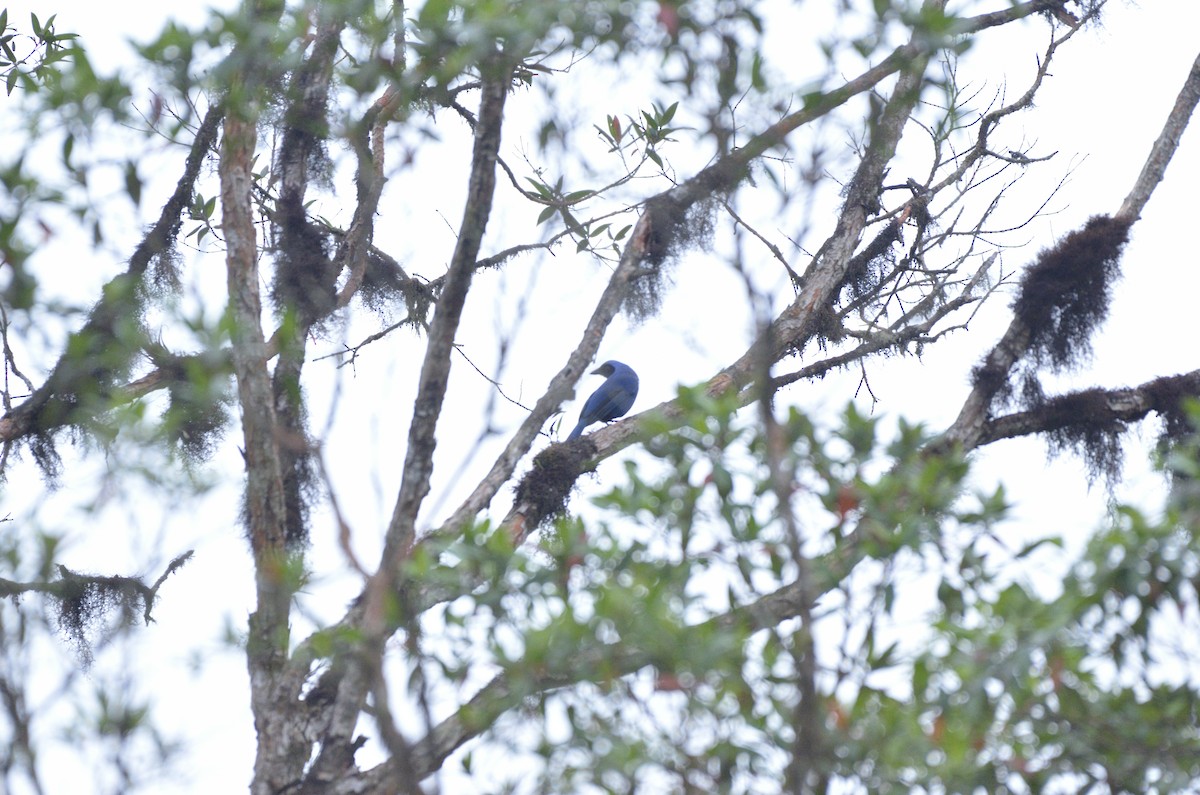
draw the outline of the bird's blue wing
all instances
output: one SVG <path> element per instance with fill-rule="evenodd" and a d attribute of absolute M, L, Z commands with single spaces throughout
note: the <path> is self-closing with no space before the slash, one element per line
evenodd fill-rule
<path fill-rule="evenodd" d="M 630 389 L 628 384 L 623 380 L 613 378 L 604 384 L 592 397 L 597 399 L 593 406 L 591 398 L 585 408 L 585 412 L 595 421 L 610 421 L 624 415 L 631 407 L 636 396 L 636 391 Z"/>
<path fill-rule="evenodd" d="M 572 439 L 577 438 L 587 426 L 597 422 L 607 422 L 622 416 L 631 408 L 638 391 L 638 378 L 632 370 L 622 365 L 623 370 L 618 369 L 599 387 L 590 395 L 585 403 L 576 427 L 567 438 Z M 609 361 L 608 365 L 618 364 Z"/>

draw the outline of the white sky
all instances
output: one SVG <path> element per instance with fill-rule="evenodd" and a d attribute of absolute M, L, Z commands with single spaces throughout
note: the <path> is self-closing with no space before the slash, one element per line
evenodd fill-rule
<path fill-rule="evenodd" d="M 95 677 L 127 669 L 154 700 L 166 732 L 192 744 L 177 779 L 163 783 L 163 793 L 240 792 L 248 780 L 254 746 L 246 695 L 244 661 L 224 640 L 228 623 L 238 632 L 252 603 L 252 574 L 236 516 L 239 490 L 235 485 L 156 520 L 138 508 L 127 511 L 125 526 L 109 511 L 103 526 L 78 533 L 63 562 L 79 569 L 123 573 L 195 546 L 198 556 L 163 588 L 154 625 L 140 632 L 133 660 L 100 659 Z M 1006 268 L 1018 269 L 1058 235 L 1076 228 L 1090 215 L 1117 210 L 1196 55 L 1200 3 L 1112 4 L 1103 30 L 1084 32 L 1061 53 L 1034 110 L 1016 122 L 1039 153 L 1060 152 L 1040 173 L 1052 181 L 1074 164 L 1071 179 L 1051 205 L 1055 213 L 1030 229 L 1031 245 L 1005 254 Z M 1189 242 L 1200 161 L 1200 134 L 1191 128 L 1128 246 L 1111 318 L 1096 342 L 1094 367 L 1068 381 L 1073 385 L 1126 385 L 1199 367 L 1192 308 L 1199 256 Z M 411 394 L 408 381 L 421 346 L 397 336 L 366 350 L 354 374 L 345 369 L 329 393 L 310 392 L 311 414 L 320 433 L 332 405 L 337 410 L 327 454 L 342 507 L 350 517 L 360 558 L 369 562 L 398 486 Z M 749 327 L 723 324 L 721 284 L 738 285 L 731 273 L 712 273 L 699 253 L 676 267 L 677 284 L 660 318 L 636 329 L 618 321 L 597 357 L 622 359 L 638 369 L 643 384 L 635 412 L 670 398 L 677 384 L 701 383 L 746 348 Z M 1078 545 L 1103 517 L 1106 497 L 1101 483 L 1084 495 L 1081 464 L 1068 456 L 1046 465 L 1043 443 L 1025 440 L 997 444 L 977 458 L 976 479 L 983 485 L 1003 480 L 1017 506 L 1006 530 L 1014 540 L 1061 532 Z M 920 364 L 909 358 L 871 365 L 869 374 L 880 412 L 928 421 L 936 429 L 950 423 L 967 389 L 967 372 L 1007 323 L 1006 297 L 978 318 L 969 331 L 932 348 Z M 569 270 L 570 246 L 542 260 L 531 307 L 555 301 L 555 310 L 523 326 L 504 384 L 517 397 L 534 400 L 574 344 L 608 271 L 592 266 Z M 430 190 L 430 200 L 415 209 L 393 194 L 385 196 L 379 244 L 408 256 L 415 271 L 435 276 L 450 247 L 461 210 L 458 189 L 463 162 L 424 163 L 419 153 L 414 174 L 437 174 L 447 191 Z M 441 462 L 430 503 L 434 520 L 451 510 L 494 457 L 495 437 L 472 459 L 482 420 L 477 397 L 486 385 L 457 361 L 451 386 L 477 399 L 450 400 L 439 437 Z M 162 27 L 163 3 L 96 4 L 65 0 L 56 4 L 60 29 L 78 32 L 101 73 L 128 63 L 122 38 L 147 39 Z M 314 527 L 314 567 L 320 579 L 305 606 L 326 621 L 337 617 L 355 588 L 333 546 L 331 525 Z M 1009 70 L 1010 90 L 1023 91 L 1036 51 L 1011 64 L 1002 60 L 1027 42 L 1027 32 L 985 36 L 975 58 L 979 64 L 995 63 L 997 72 L 986 77 L 993 88 Z M 854 391 L 856 374 L 793 387 L 780 399 L 816 411 L 839 408 Z M 517 263 L 509 276 L 480 276 L 473 305 L 479 316 L 515 312 L 517 286 L 500 294 L 498 283 L 519 284 L 530 265 Z M 90 779 L 68 745 L 42 759 L 49 792 L 89 792 Z M 1161 484 L 1134 451 L 1118 496 L 1151 506 L 1162 496 Z M 634 111 L 622 104 L 628 86 L 619 86 L 599 101 L 587 90 L 574 111 L 600 122 L 605 113 Z M 484 253 L 497 251 L 497 229 L 531 229 L 532 216 L 522 209 L 505 211 L 492 225 Z M 495 328 L 490 318 L 464 331 L 471 353 L 487 363 L 493 355 L 486 342 Z M 81 520 L 70 507 L 47 503 L 37 515 L 47 526 Z M 601 467 L 600 482 L 583 481 L 576 507 L 620 472 L 616 460 Z M 202 4 L 173 4 L 170 13 L 189 25 L 206 18 Z M 89 470 L 68 471 L 66 491 L 93 492 Z M 36 482 L 15 474 L 7 498 L 37 493 Z M 241 466 L 236 450 L 226 444 L 216 463 L 235 473 Z M 8 3 L 10 21 L 25 25 L 30 4 Z M 506 136 L 505 156 L 519 162 L 520 139 Z M 351 344 L 373 329 L 359 323 L 346 334 Z M 315 356 L 334 350 L 336 339 L 310 347 Z M 471 459 L 465 475 L 448 482 L 462 458 Z M 119 244 L 98 257 L 119 264 Z M 1041 585 L 1052 586 L 1055 562 L 1049 561 Z M 80 279 L 106 278 L 103 263 Z M 1140 437 L 1150 444 L 1157 428 L 1147 424 Z M 419 243 L 402 236 L 415 227 L 423 232 Z M 578 391 L 584 397 L 597 382 L 584 381 Z M 394 191 L 411 176 L 402 174 L 388 187 Z M 569 428 L 579 403 L 566 406 Z M 504 492 L 492 510 L 508 510 Z M 402 210 L 404 224 L 386 222 Z M 64 255 L 81 240 L 66 240 Z"/>

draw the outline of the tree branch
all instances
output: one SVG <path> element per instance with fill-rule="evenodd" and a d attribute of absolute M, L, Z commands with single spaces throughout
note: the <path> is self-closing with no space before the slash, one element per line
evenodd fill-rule
<path fill-rule="evenodd" d="M 1200 54 L 1198 54 L 1159 136 L 1153 145 L 1136 182 L 1118 211 L 1117 217 L 1136 220 L 1158 184 L 1162 179 L 1183 134 L 1200 99 Z"/>
<path fill-rule="evenodd" d="M 1002 338 L 990 351 L 976 370 L 975 382 L 956 419 L 938 443 L 938 450 L 958 445 L 969 451 L 982 443 L 982 434 L 993 399 L 1006 382 L 1012 369 L 1028 350 L 1032 339 L 1032 331 L 1024 318 L 1019 313 L 1014 315 Z M 1180 138 L 1200 97 L 1200 55 L 1191 69 L 1180 94 L 1137 180 L 1113 221 L 1130 227 L 1138 220 L 1141 210 L 1160 181 L 1176 149 Z"/>
<path fill-rule="evenodd" d="M 1016 412 L 987 420 L 980 429 L 978 445 L 983 445 L 1004 439 L 1040 434 L 1083 424 L 1102 425 L 1114 422 L 1129 423 L 1140 420 L 1153 412 L 1169 417 L 1182 415 L 1181 400 L 1186 397 L 1200 398 L 1200 369 L 1185 374 L 1158 378 L 1134 387 L 1084 390 L 1050 398 L 1042 405 L 1030 410 Z"/>
<path fill-rule="evenodd" d="M 308 542 L 307 507 L 304 493 L 314 479 L 311 446 L 306 429 L 301 376 L 305 364 L 308 335 L 312 327 L 338 308 L 335 297 L 338 262 L 329 258 L 324 241 L 308 220 L 305 200 L 309 185 L 309 163 L 326 136 L 327 107 L 334 60 L 346 22 L 345 14 L 332 11 L 321 15 L 310 54 L 296 71 L 290 86 L 291 100 L 284 114 L 284 126 L 277 167 L 280 186 L 277 211 L 271 219 L 279 241 L 273 292 L 275 301 L 294 322 L 282 324 L 271 339 L 278 342 L 279 356 L 272 377 L 272 398 L 276 413 L 278 450 L 286 521 L 285 533 L 288 549 L 299 550 Z"/>
<path fill-rule="evenodd" d="M 274 793 L 296 777 L 295 733 L 288 719 L 292 711 L 278 709 L 276 684 L 287 659 L 290 593 L 286 572 L 286 509 L 275 411 L 262 326 L 262 306 L 259 288 L 258 250 L 253 203 L 255 178 L 252 169 L 262 93 L 270 72 L 264 60 L 284 6 L 263 0 L 246 4 L 253 34 L 231 53 L 224 66 L 237 76 L 231 83 L 219 164 L 223 231 L 225 235 L 228 300 L 233 368 L 237 382 L 247 474 L 245 505 L 247 528 L 255 566 L 256 609 L 249 619 L 247 662 L 251 687 L 251 704 L 258 740 L 251 791 L 256 795 Z"/>
<path fill-rule="evenodd" d="M 650 251 L 655 241 L 668 237 L 661 226 L 682 222 L 688 208 L 717 194 L 733 190 L 748 172 L 749 164 L 775 146 L 781 145 L 792 131 L 824 115 L 919 58 L 922 65 L 938 46 L 924 39 L 915 40 L 893 51 L 883 62 L 822 96 L 803 109 L 787 116 L 691 178 L 645 202 L 645 210 L 622 252 L 622 259 L 585 332 L 584 341 L 555 378 L 487 476 L 437 533 L 449 533 L 483 509 L 509 477 L 544 423 L 565 399 L 586 362 L 590 361 L 611 319 L 607 314 L 619 308 L 628 281 L 636 275 L 633 270 L 647 254 L 662 256 L 663 252 Z M 792 308 L 806 307 L 805 320 L 797 324 L 778 323 L 774 337 L 793 345 L 819 305 L 844 277 L 844 268 L 864 226 L 867 208 L 875 201 L 884 168 L 916 97 L 911 80 L 893 94 L 905 100 L 892 105 L 889 117 L 892 129 L 877 142 L 877 153 L 859 168 L 857 193 L 849 199 L 836 246 L 827 243 L 828 261 L 841 263 L 842 272 L 829 270 L 823 290 L 811 292 L 806 288 Z M 596 446 L 608 453 L 632 443 L 636 435 L 621 428 L 632 429 L 639 418 L 649 415 L 645 412 L 592 434 Z M 520 541 L 544 515 L 530 502 L 517 502 L 503 521 L 514 540 Z M 1024 17 L 1048 6 L 1046 1 L 1023 4 L 993 15 L 964 20 L 964 30 L 974 31 Z M 743 386 L 752 375 L 754 348 L 714 379 L 727 385 Z M 648 411 L 661 418 L 674 418 L 678 413 L 672 400 Z"/>
<path fill-rule="evenodd" d="M 392 85 L 380 96 L 360 124 L 360 132 L 355 134 L 354 147 L 358 164 L 356 180 L 358 200 L 352 221 L 341 242 L 335 259 L 349 269 L 350 275 L 337 297 L 336 303 L 339 308 L 347 305 L 362 285 L 368 262 L 368 252 L 373 234 L 374 222 L 385 181 L 383 170 L 385 162 L 384 133 L 388 123 L 400 104 L 402 94 Z M 366 140 L 359 140 L 360 136 L 371 140 L 370 147 Z"/>
<path fill-rule="evenodd" d="M 190 205 L 195 186 L 208 152 L 216 139 L 224 113 L 223 103 L 216 103 L 208 109 L 191 145 L 182 174 L 158 218 L 131 255 L 126 272 L 110 282 L 102 298 L 91 311 L 88 321 L 71 337 L 86 341 L 86 349 L 102 349 L 111 344 L 115 319 L 127 317 L 128 289 L 140 289 L 142 279 L 154 259 L 170 249 L 183 222 L 183 215 Z M 76 381 L 87 380 L 92 387 L 93 372 L 78 363 L 87 355 L 68 345 L 45 382 L 19 406 L 0 419 L 0 441 L 14 441 L 35 432 L 52 430 L 71 422 L 69 404 L 53 409 L 51 405 L 76 391 Z M 111 289 L 119 284 L 126 285 L 126 289 Z"/>
<path fill-rule="evenodd" d="M 143 619 L 148 625 L 153 620 L 151 614 L 160 588 L 169 577 L 189 561 L 194 554 L 194 550 L 188 550 L 171 560 L 162 573 L 152 584 L 148 585 L 139 577 L 81 574 L 59 564 L 59 580 L 22 582 L 0 578 L 0 598 L 14 597 L 26 593 L 40 593 L 59 599 L 71 597 L 88 588 L 97 588 L 106 591 L 136 594 L 143 604 Z"/>
<path fill-rule="evenodd" d="M 624 642 L 616 645 L 600 645 L 582 650 L 569 660 L 569 668 L 540 671 L 536 676 L 522 677 L 519 689 L 504 673 L 495 677 L 452 715 L 431 729 L 426 736 L 412 746 L 412 771 L 421 780 L 438 770 L 446 758 L 465 743 L 487 731 L 499 717 L 528 697 L 587 681 L 599 682 L 631 674 L 655 662 L 655 654 Z M 783 621 L 800 616 L 806 607 L 802 585 L 793 582 L 748 604 L 739 606 L 690 628 L 700 637 L 712 637 L 712 633 L 739 630 L 748 633 L 775 627 Z M 356 776 L 348 776 L 333 788 L 333 793 L 394 793 L 400 771 L 395 760 L 389 760 Z"/>
<path fill-rule="evenodd" d="M 490 213 L 494 194 L 496 159 L 500 143 L 503 111 L 511 77 L 511 65 L 492 64 L 497 71 L 483 85 L 466 206 L 456 246 L 431 326 L 410 428 L 402 483 L 387 532 L 379 573 L 385 583 L 392 582 L 399 562 L 413 543 L 417 517 L 421 504 L 429 489 L 436 429 L 448 379 L 454 340 Z"/>

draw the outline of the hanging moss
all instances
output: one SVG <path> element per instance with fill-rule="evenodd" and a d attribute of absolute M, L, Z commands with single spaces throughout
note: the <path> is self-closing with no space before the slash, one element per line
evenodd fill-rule
<path fill-rule="evenodd" d="M 1103 476 L 1110 486 L 1115 485 L 1120 479 L 1123 460 L 1122 436 L 1128 426 L 1125 421 L 1113 416 L 1106 390 L 1096 388 L 1044 400 L 1035 409 L 1047 429 L 1045 435 L 1052 455 L 1070 451 L 1078 455 L 1084 460 L 1090 483 Z"/>
<path fill-rule="evenodd" d="M 867 246 L 849 262 L 843 284 L 852 298 L 857 299 L 869 294 L 877 289 L 885 277 L 894 267 L 896 262 L 892 247 L 900 238 L 901 225 L 894 220 L 886 225 Z"/>
<path fill-rule="evenodd" d="M 166 418 L 167 422 L 168 439 L 177 445 L 184 458 L 193 463 L 205 461 L 210 457 L 223 437 L 230 418 L 226 404 L 227 396 L 210 394 L 208 390 L 198 389 L 193 383 L 173 383 L 168 388 L 170 402 Z"/>
<path fill-rule="evenodd" d="M 429 310 L 434 302 L 434 294 L 428 283 L 409 277 L 395 260 L 371 251 L 367 257 L 362 283 L 356 295 L 369 310 L 381 315 L 389 315 L 397 302 L 402 303 L 407 312 L 407 322 L 422 328 L 428 320 Z"/>
<path fill-rule="evenodd" d="M 272 298 L 279 312 L 295 311 L 299 321 L 306 327 L 322 320 L 335 308 L 337 268 L 328 255 L 326 236 L 319 228 L 309 222 L 298 196 L 280 197 L 278 227 L 280 249 L 271 294 Z"/>
<path fill-rule="evenodd" d="M 1195 431 L 1184 406 L 1197 392 L 1197 378 L 1193 375 L 1187 374 L 1182 375 L 1161 377 L 1150 382 L 1142 387 L 1149 396 L 1153 408 L 1162 420 L 1164 441 L 1178 442 L 1190 438 Z"/>
<path fill-rule="evenodd" d="M 1128 239 L 1130 223 L 1105 216 L 1097 216 L 1090 219 L 1083 229 L 1072 232 L 1055 246 L 1042 251 L 1023 276 L 1013 310 L 1030 331 L 1029 354 L 1038 366 L 1048 365 L 1055 370 L 1069 369 L 1083 363 L 1091 355 L 1091 335 L 1108 315 L 1112 285 L 1119 271 L 1119 256 Z"/>
<path fill-rule="evenodd" d="M 711 242 L 715 226 L 716 199 L 687 203 L 677 202 L 667 193 L 648 202 L 645 211 L 648 231 L 642 260 L 643 268 L 630 282 L 629 291 L 624 302 L 624 308 L 634 322 L 643 322 L 657 315 L 670 283 L 671 266 L 681 254 L 693 247 L 707 247 Z"/>
<path fill-rule="evenodd" d="M 530 506 L 525 512 L 531 526 L 536 526 L 556 516 L 563 514 L 571 491 L 590 458 L 596 454 L 594 444 L 584 437 L 567 443 L 551 445 L 534 458 L 532 468 L 515 487 L 515 504 Z"/>
<path fill-rule="evenodd" d="M 101 622 L 110 611 L 119 610 L 123 624 L 132 624 L 146 609 L 146 599 L 130 579 L 115 577 L 102 577 L 81 575 L 59 565 L 61 578 L 58 582 L 55 603 L 59 628 L 75 649 L 84 668 L 90 667 L 93 660 L 93 650 L 88 634 L 95 625 Z"/>
<path fill-rule="evenodd" d="M 1097 215 L 1052 247 L 1042 251 L 1025 271 L 1012 307 L 1015 315 L 1028 329 L 1029 341 L 1015 370 L 995 351 L 971 372 L 974 385 L 992 394 L 992 409 L 1006 405 L 1036 413 L 1046 428 L 1051 455 L 1068 450 L 1081 454 L 1092 481 L 1102 475 L 1112 484 L 1119 479 L 1122 462 L 1121 437 L 1128 424 L 1113 417 L 1103 390 L 1090 390 L 1047 399 L 1039 378 L 1044 368 L 1054 372 L 1072 369 L 1085 362 L 1091 354 L 1091 336 L 1108 315 L 1113 285 L 1118 274 L 1120 256 L 1129 234 L 1130 222 Z"/>

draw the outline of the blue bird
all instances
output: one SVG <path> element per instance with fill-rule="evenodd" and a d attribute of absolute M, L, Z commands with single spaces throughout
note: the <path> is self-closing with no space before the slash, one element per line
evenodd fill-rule
<path fill-rule="evenodd" d="M 607 422 L 618 418 L 626 414 L 632 406 L 638 393 L 639 382 L 638 377 L 632 369 L 621 362 L 611 360 L 604 363 L 591 373 L 607 376 L 607 380 L 591 394 L 585 403 L 577 425 L 566 439 L 571 440 L 580 436 L 586 427 L 597 422 Z"/>

